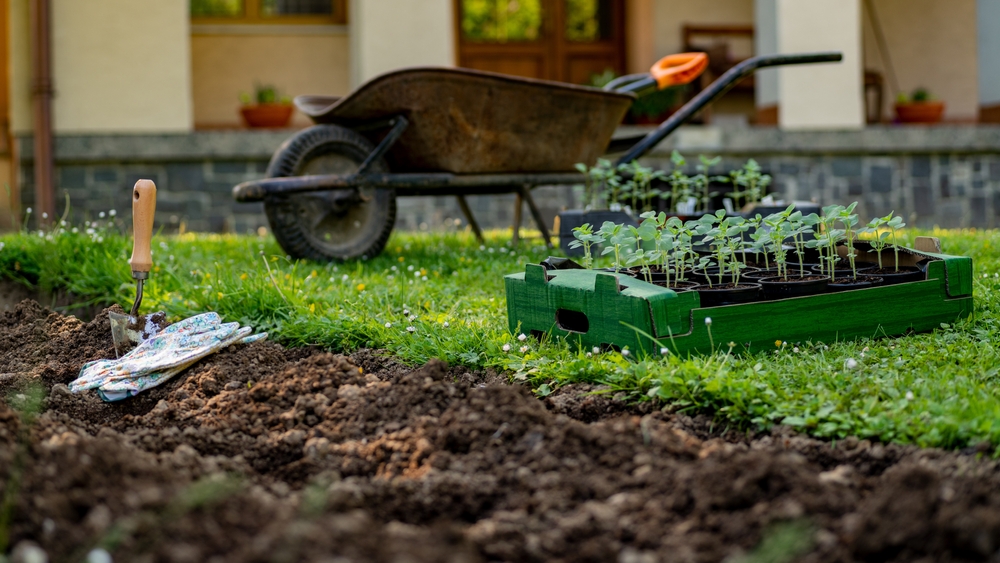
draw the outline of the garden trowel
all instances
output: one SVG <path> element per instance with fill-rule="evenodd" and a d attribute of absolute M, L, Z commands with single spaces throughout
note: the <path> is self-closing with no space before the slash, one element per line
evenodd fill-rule
<path fill-rule="evenodd" d="M 136 297 L 129 314 L 125 315 L 111 311 L 109 314 L 116 355 L 120 356 L 122 351 L 130 343 L 135 344 L 148 339 L 157 333 L 164 318 L 163 312 L 150 315 L 139 315 L 139 308 L 142 302 L 144 281 L 148 278 L 152 267 L 151 240 L 156 200 L 156 186 L 151 180 L 141 179 L 135 183 L 132 196 L 134 245 L 130 263 L 133 277 L 136 281 Z"/>

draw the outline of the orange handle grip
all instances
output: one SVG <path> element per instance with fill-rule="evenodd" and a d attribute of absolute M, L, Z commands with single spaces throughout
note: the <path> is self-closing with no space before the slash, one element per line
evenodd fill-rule
<path fill-rule="evenodd" d="M 133 189 L 133 223 L 134 239 L 133 252 L 130 261 L 133 277 L 138 273 L 148 273 L 152 266 L 152 258 L 150 249 L 156 201 L 156 188 L 153 181 L 140 178 L 136 183 Z"/>
<path fill-rule="evenodd" d="M 704 53 L 693 52 L 689 53 L 682 53 L 665 56 L 654 64 L 650 69 L 650 73 L 657 82 L 658 89 L 662 89 L 672 86 L 687 84 L 693 81 L 704 72 L 708 65 L 708 56 Z"/>

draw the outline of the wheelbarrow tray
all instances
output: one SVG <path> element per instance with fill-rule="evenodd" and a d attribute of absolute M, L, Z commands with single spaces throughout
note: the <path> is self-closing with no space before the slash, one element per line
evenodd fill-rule
<path fill-rule="evenodd" d="M 635 94 L 606 91 L 600 89 L 464 69 L 416 67 L 391 72 L 375 77 L 345 97 L 299 96 L 294 100 L 298 108 L 318 124 L 334 124 L 357 130 L 377 144 L 381 132 L 364 129 L 363 125 L 401 115 L 411 123 L 385 156 L 393 172 L 440 171 L 463 174 L 535 172 L 572 172 L 576 163 L 592 163 L 604 153 L 616 128 L 635 99 Z"/>
<path fill-rule="evenodd" d="M 658 354 L 664 348 L 676 354 L 710 353 L 713 347 L 727 351 L 730 341 L 750 352 L 775 349 L 775 342 L 832 342 L 852 339 L 902 335 L 914 331 L 928 331 L 973 313 L 972 258 L 900 249 L 914 258 L 928 258 L 925 280 L 848 291 L 727 306 L 701 307 L 698 292 L 677 292 L 624 275 L 588 270 L 546 270 L 540 265 L 528 264 L 525 272 L 505 276 L 509 331 L 537 335 L 547 334 L 568 340 L 573 346 L 623 349 Z M 711 327 L 705 323 L 706 318 L 712 318 Z"/>

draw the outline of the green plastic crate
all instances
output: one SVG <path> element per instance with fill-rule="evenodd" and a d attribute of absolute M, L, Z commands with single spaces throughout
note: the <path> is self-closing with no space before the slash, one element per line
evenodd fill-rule
<path fill-rule="evenodd" d="M 678 354 L 710 352 L 712 348 L 726 350 L 731 341 L 740 350 L 758 351 L 775 348 L 775 342 L 830 342 L 867 337 L 892 336 L 930 330 L 973 313 L 972 258 L 924 252 L 901 248 L 911 262 L 928 257 L 926 280 L 872 288 L 754 303 L 701 308 L 698 292 L 675 292 L 625 275 L 589 270 L 546 270 L 540 265 L 528 264 L 524 272 L 505 276 L 509 328 L 511 332 L 565 338 L 576 346 L 624 349 L 659 353 L 662 347 Z"/>

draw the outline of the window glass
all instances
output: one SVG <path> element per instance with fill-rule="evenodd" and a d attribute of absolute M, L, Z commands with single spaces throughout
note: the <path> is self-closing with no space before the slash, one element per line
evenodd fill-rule
<path fill-rule="evenodd" d="M 190 8 L 192 17 L 220 17 L 218 18 L 231 17 L 237 18 L 243 16 L 245 12 L 244 0 L 191 0 Z"/>
<path fill-rule="evenodd" d="M 612 0 L 565 0 L 566 25 L 565 36 L 567 40 L 579 42 L 594 42 L 612 38 Z"/>
<path fill-rule="evenodd" d="M 472 41 L 497 42 L 533 41 L 539 38 L 542 25 L 542 15 L 541 0 L 462 0 L 462 20 L 461 25 L 463 37 Z"/>
<path fill-rule="evenodd" d="M 261 16 L 268 16 L 295 15 L 333 15 L 333 2 L 330 0 L 261 0 Z"/>

